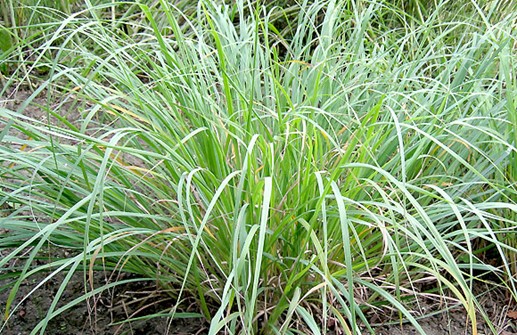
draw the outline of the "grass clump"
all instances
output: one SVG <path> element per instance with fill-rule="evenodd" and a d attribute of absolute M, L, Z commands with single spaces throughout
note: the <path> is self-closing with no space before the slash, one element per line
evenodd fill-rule
<path fill-rule="evenodd" d="M 38 272 L 67 273 L 53 305 L 32 333 L 43 333 L 50 318 L 120 282 L 95 287 L 87 285 L 83 296 L 60 308 L 56 306 L 73 272 L 84 271 L 86 280 L 98 269 L 133 273 L 143 280 L 153 280 L 178 303 L 162 313 L 173 318 L 182 316 L 184 299 L 195 299 L 198 313 L 210 321 L 210 334 L 326 332 L 337 329 L 348 334 L 359 334 L 363 327 L 373 332 L 370 320 L 375 310 L 393 310 L 424 333 L 415 317 L 415 304 L 432 293 L 450 298 L 465 309 L 474 332 L 479 315 L 489 321 L 473 289 L 480 275 L 488 273 L 515 298 L 515 238 L 509 233 L 516 228 L 516 153 L 515 12 L 507 10 L 496 23 L 480 8 L 462 21 L 444 21 L 440 4 L 417 17 L 381 2 L 314 1 L 300 3 L 288 37 L 268 20 L 273 14 L 254 4 L 219 5 L 204 0 L 186 14 L 164 1 L 150 5 L 140 4 L 133 9 L 134 35 L 122 34 L 108 24 L 111 20 L 93 13 L 109 7 L 101 4 L 61 23 L 53 22 L 54 32 L 39 43 L 31 43 L 37 56 L 28 68 L 48 67 L 48 79 L 39 81 L 33 95 L 16 110 L 1 108 L 1 202 L 17 208 L 0 220 L 0 228 L 8 231 L 0 246 L 10 252 L 0 263 L 3 269 L 30 247 L 24 266 L 18 267 L 5 310 L 6 323 L 17 307 L 12 305 L 20 282 Z M 71 257 L 40 266 L 31 265 L 47 245 L 74 250 Z M 23 113 L 44 92 L 49 100 L 39 107 L 47 113 L 46 120 L 39 120 Z M 15 71 L 2 93 L 6 94 L 22 76 Z M 78 121 L 70 121 L 64 109 L 80 116 Z M 471 22 L 486 22 L 479 27 Z"/>

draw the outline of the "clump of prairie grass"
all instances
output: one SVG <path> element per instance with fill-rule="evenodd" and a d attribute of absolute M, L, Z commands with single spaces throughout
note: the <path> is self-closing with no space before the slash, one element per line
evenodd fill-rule
<path fill-rule="evenodd" d="M 30 246 L 25 265 L 18 268 L 5 309 L 6 324 L 17 307 L 12 305 L 21 282 L 37 272 L 68 273 L 47 315 L 32 331 L 43 333 L 49 319 L 123 281 L 85 288 L 84 295 L 60 308 L 56 306 L 73 272 L 83 271 L 90 276 L 97 269 L 128 272 L 156 282 L 178 302 L 164 313 L 172 318 L 182 316 L 181 302 L 187 297 L 195 299 L 200 314 L 210 321 L 210 333 L 326 333 L 333 328 L 348 334 L 358 334 L 363 327 L 371 331 L 370 315 L 380 309 L 393 310 L 423 333 L 415 317 L 414 302 L 434 294 L 464 307 L 474 331 L 479 314 L 490 323 L 473 290 L 478 274 L 492 273 L 515 300 L 515 238 L 510 234 L 516 228 L 516 139 L 515 12 L 508 10 L 494 21 L 492 15 L 500 2 L 495 1 L 482 8 L 477 6 L 462 20 L 449 21 L 442 14 L 446 1 L 417 16 L 380 2 L 317 1 L 300 3 L 287 38 L 269 19 L 274 15 L 256 4 L 219 5 L 203 0 L 186 15 L 164 0 L 151 5 L 131 4 L 131 16 L 117 20 L 103 14 L 127 3 L 102 4 L 73 14 L 62 22 L 49 22 L 37 43 L 32 41 L 34 56 L 10 76 L 2 94 L 37 67 L 48 68 L 48 79 L 38 81 L 33 95 L 16 110 L 1 108 L 1 201 L 16 208 L 0 221 L 0 228 L 9 230 L 0 247 L 12 249 L 0 263 L 3 268 Z M 73 249 L 71 257 L 34 267 L 32 262 L 45 245 Z M 33 119 L 22 112 L 41 92 L 48 92 L 47 121 Z M 68 122 L 63 112 L 80 113 L 80 122 Z M 2 54 L 4 62 L 19 60 L 15 52 Z M 421 292 L 421 282 L 434 289 Z M 128 24 L 132 34 L 117 28 Z M 486 260 L 487 249 L 497 260 Z"/>

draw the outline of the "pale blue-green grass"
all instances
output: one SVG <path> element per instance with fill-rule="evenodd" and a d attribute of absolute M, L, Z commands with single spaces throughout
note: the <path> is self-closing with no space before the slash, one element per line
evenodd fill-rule
<path fill-rule="evenodd" d="M 5 327 L 17 306 L 13 305 L 20 282 L 38 272 L 49 271 L 47 281 L 57 272 L 68 273 L 46 317 L 32 332 L 43 333 L 51 317 L 124 281 L 91 288 L 90 279 L 98 268 L 133 273 L 155 282 L 177 302 L 162 314 L 172 318 L 184 315 L 183 298 L 196 299 L 197 313 L 210 321 L 210 333 L 326 334 L 334 324 L 346 334 L 358 334 L 362 325 L 371 331 L 370 312 L 389 307 L 418 329 L 419 299 L 436 293 L 463 307 L 474 331 L 479 316 L 491 323 L 473 288 L 482 273 L 492 273 L 515 300 L 517 292 L 515 285 L 516 170 L 515 11 L 503 10 L 495 21 L 490 13 L 502 3 L 493 1 L 451 20 L 441 11 L 452 4 L 445 2 L 417 16 L 379 2 L 306 1 L 299 5 L 288 36 L 280 34 L 270 17 L 279 15 L 254 4 L 238 3 L 231 7 L 201 2 L 186 15 L 164 0 L 132 9 L 135 31 L 131 37 L 112 28 L 111 17 L 93 14 L 123 3 L 104 4 L 54 25 L 38 44 L 33 44 L 35 61 L 27 62 L 28 72 L 42 65 L 49 69 L 48 81 L 39 82 L 33 95 L 16 110 L 1 109 L 1 201 L 15 208 L 0 223 L 9 232 L 0 242 L 10 252 L 0 263 L 6 277 L 13 278 L 5 311 Z M 85 294 L 61 308 L 56 306 L 74 271 L 84 271 Z M 71 257 L 33 268 L 33 261 L 47 246 L 71 248 Z M 35 120 L 23 112 L 45 94 L 49 100 L 38 107 L 47 112 L 49 121 Z M 8 265 L 31 246 L 23 266 L 12 270 Z M 9 78 L 9 90 L 25 75 L 20 71 Z M 66 113 L 80 113 L 79 122 L 68 122 Z M 490 249 L 496 263 L 487 262 L 484 247 Z M 419 290 L 422 281 L 436 289 L 430 292 Z"/>

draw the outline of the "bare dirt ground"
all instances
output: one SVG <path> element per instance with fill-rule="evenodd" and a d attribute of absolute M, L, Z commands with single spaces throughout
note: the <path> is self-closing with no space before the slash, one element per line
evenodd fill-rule
<path fill-rule="evenodd" d="M 93 299 L 80 304 L 51 320 L 45 334 L 56 335 L 78 334 L 83 335 L 105 334 L 164 335 L 177 335 L 208 334 L 208 325 L 203 319 L 177 319 L 171 320 L 165 317 L 148 319 L 119 324 L 131 317 L 148 315 L 169 310 L 175 302 L 158 293 L 159 289 L 152 284 L 137 283 L 120 286 Z M 27 297 L 27 295 L 45 275 L 41 274 L 23 283 L 16 302 L 23 301 L 0 334 L 9 335 L 29 334 L 44 317 L 65 275 L 58 275 Z M 440 312 L 432 316 L 418 320 L 427 335 L 447 335 L 474 334 L 463 310 L 457 308 Z M 509 317 L 511 310 L 505 304 L 506 299 L 504 293 L 495 291 L 482 298 L 485 310 L 491 311 L 490 319 L 497 325 L 497 335 L 517 335 L 517 321 Z M 405 335 L 418 334 L 414 327 L 387 316 L 374 322 L 374 330 L 376 335 Z M 77 273 L 67 286 L 64 294 L 60 300 L 60 306 L 84 294 L 85 289 L 83 273 Z M 494 334 L 486 325 L 483 320 L 479 318 L 477 329 L 479 335 Z M 1 291 L 0 296 L 0 305 L 4 305 L 9 291 Z M 107 275 L 103 273 L 97 273 L 98 280 L 102 282 Z M 362 334 L 371 334 L 365 330 Z M 428 308 L 435 308 L 429 304 Z M 334 334 L 343 334 L 341 331 Z"/>
<path fill-rule="evenodd" d="M 169 311 L 174 304 L 172 300 L 159 293 L 159 289 L 151 283 L 147 285 L 141 282 L 123 285 L 102 293 L 94 298 L 84 301 L 52 319 L 49 323 L 44 333 L 50 335 L 64 335 L 73 334 L 84 335 L 107 334 L 141 334 L 160 335 L 164 334 L 181 335 L 200 334 L 206 330 L 206 323 L 199 319 L 171 319 L 164 317 L 146 319 L 125 323 L 129 319 L 157 313 Z M 28 334 L 33 331 L 39 322 L 44 319 L 64 278 L 65 274 L 59 274 L 48 281 L 35 291 L 31 292 L 48 274 L 43 273 L 34 276 L 23 282 L 17 295 L 14 306 L 19 305 L 0 333 L 7 335 L 21 335 Z M 58 307 L 62 306 L 83 295 L 85 291 L 85 278 L 80 271 L 72 277 L 59 301 Z M 0 291 L 0 306 L 5 306 L 9 291 Z M 101 283 L 108 275 L 99 272 L 96 279 Z M 0 287 L 7 283 L 0 280 Z M 121 279 L 127 279 L 124 275 Z"/>
<path fill-rule="evenodd" d="M 83 335 L 104 334 L 169 334 L 174 335 L 207 334 L 208 325 L 203 319 L 179 319 L 171 320 L 165 317 L 138 320 L 128 323 L 120 323 L 132 316 L 140 316 L 169 311 L 175 302 L 158 293 L 159 289 L 151 283 L 147 285 L 138 283 L 120 286 L 95 298 L 77 305 L 51 320 L 45 334 L 54 335 L 79 334 Z M 64 278 L 63 274 L 57 275 L 36 290 L 30 293 L 48 274 L 39 274 L 22 283 L 14 305 L 19 304 L 14 313 L 5 324 L 0 320 L 1 334 L 10 335 L 29 334 L 45 316 Z M 459 308 L 448 309 L 443 303 L 422 301 L 421 305 L 425 306 L 426 315 L 434 314 L 418 320 L 427 335 L 446 335 L 475 334 L 467 318 L 465 311 Z M 496 325 L 495 333 L 502 335 L 517 335 L 517 306 L 508 305 L 509 298 L 502 290 L 494 289 L 488 284 L 481 284 L 476 289 L 482 294 L 481 303 L 489 318 Z M 396 315 L 379 313 L 371 316 L 376 335 L 398 335 L 417 334 L 414 327 L 397 319 Z M 86 288 L 85 281 L 86 277 L 81 272 L 74 275 L 66 288 L 60 300 L 59 307 L 84 294 Z M 0 98 L 0 106 L 14 110 L 30 96 L 30 92 L 22 89 L 16 92 L 12 92 Z M 43 121 L 47 116 L 46 112 L 35 106 L 30 106 L 24 110 L 24 114 Z M 1 288 L 8 283 L 8 279 L 0 280 L 0 305 L 3 314 L 9 291 Z M 494 334 L 480 317 L 478 321 L 477 334 Z M 78 115 L 66 109 L 65 103 L 64 116 L 71 122 L 78 122 Z M 96 279 L 101 285 L 109 275 L 99 272 Z M 45 95 L 35 100 L 45 106 Z M 67 252 L 62 250 L 51 250 L 51 254 Z M 0 257 L 5 257 L 9 251 L 5 249 Z M 7 231 L 0 231 L 0 238 L 7 233 Z M 0 269 L 0 275 L 5 275 L 4 270 Z"/>

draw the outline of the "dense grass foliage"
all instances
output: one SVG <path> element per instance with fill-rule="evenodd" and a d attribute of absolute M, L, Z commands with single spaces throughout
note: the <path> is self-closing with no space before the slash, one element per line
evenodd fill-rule
<path fill-rule="evenodd" d="M 34 93 L 15 110 L 1 108 L 0 203 L 12 207 L 0 220 L 0 228 L 6 231 L 0 242 L 9 255 L 0 261 L 3 278 L 12 278 L 10 298 L 5 307 L 5 325 L 18 306 L 13 305 L 20 283 L 38 272 L 48 271 L 47 281 L 60 272 L 68 273 L 45 319 L 32 332 L 43 333 L 49 319 L 123 281 L 97 287 L 86 285 L 83 296 L 58 308 L 59 299 L 74 271 L 84 271 L 86 281 L 99 269 L 135 273 L 141 281 L 154 281 L 178 302 L 162 314 L 173 318 L 183 316 L 185 299 L 195 299 L 198 313 L 210 321 L 210 333 L 325 334 L 335 327 L 347 334 L 358 334 L 363 326 L 369 330 L 372 313 L 382 309 L 412 323 L 423 333 L 415 317 L 421 297 L 447 297 L 464 308 L 475 333 L 477 318 L 488 318 L 473 289 L 478 280 L 492 280 L 516 299 L 517 153 L 516 11 L 505 1 L 465 2 L 462 12 L 449 11 L 460 2 L 437 2 L 426 7 L 416 0 L 410 9 L 380 1 L 304 1 L 281 10 L 241 1 L 226 6 L 203 0 L 195 7 L 175 7 L 163 0 L 147 4 L 103 2 L 58 12 L 64 20 L 48 18 L 34 34 L 1 53 L 4 75 L 3 100 L 22 86 Z M 71 249 L 69 257 L 34 266 L 48 246 Z M 47 118 L 38 120 L 24 112 L 36 102 Z"/>

